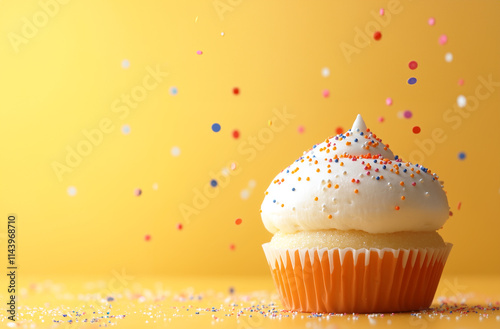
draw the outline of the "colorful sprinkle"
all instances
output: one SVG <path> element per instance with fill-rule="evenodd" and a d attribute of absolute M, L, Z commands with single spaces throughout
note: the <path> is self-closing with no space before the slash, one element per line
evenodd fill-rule
<path fill-rule="evenodd" d="M 448 62 L 452 62 L 453 60 L 453 54 L 449 52 L 445 54 L 445 61 Z"/>
<path fill-rule="evenodd" d="M 386 104 L 387 106 L 391 106 L 393 103 L 393 102 L 392 98 L 388 97 L 387 99 L 386 97 Z"/>
<path fill-rule="evenodd" d="M 385 12 L 384 8 L 380 8 L 379 11 L 379 15 L 382 16 L 383 16 Z"/>
<path fill-rule="evenodd" d="M 182 230 L 183 228 L 183 224 L 182 223 L 178 223 L 176 226 L 177 230 Z"/>
<path fill-rule="evenodd" d="M 330 91 L 327 89 L 326 89 L 322 91 L 322 94 L 324 98 L 328 98 L 330 94 Z"/>
<path fill-rule="evenodd" d="M 323 67 L 325 68 L 322 68 L 321 72 L 322 76 L 326 78 L 326 77 L 330 76 L 330 69 L 327 67 Z"/>
<path fill-rule="evenodd" d="M 204 53 L 200 50 L 199 49 L 196 53 L 196 54 L 201 55 Z"/>
<path fill-rule="evenodd" d="M 178 90 L 177 87 L 173 86 L 170 88 L 170 93 L 173 97 L 174 96 L 178 94 Z"/>
<path fill-rule="evenodd" d="M 213 187 L 217 187 L 218 183 L 215 179 L 213 179 L 210 181 L 210 185 Z"/>
<path fill-rule="evenodd" d="M 408 79 L 408 84 L 412 85 L 416 83 L 417 81 L 418 80 L 414 77 L 412 77 Z"/>
<path fill-rule="evenodd" d="M 380 123 L 384 122 L 385 118 L 384 120 L 384 117 L 379 117 L 378 120 Z"/>
<path fill-rule="evenodd" d="M 238 139 L 240 135 L 239 131 L 237 130 L 233 130 L 232 135 L 234 139 Z"/>
<path fill-rule="evenodd" d="M 381 39 L 382 35 L 380 31 L 376 31 L 373 35 L 374 40 L 379 41 Z"/>
<path fill-rule="evenodd" d="M 414 70 L 418 67 L 418 63 L 415 61 L 410 61 L 408 65 L 411 70 Z"/>
<path fill-rule="evenodd" d="M 213 128 L 211 129 L 215 132 L 219 132 L 221 129 L 221 128 L 220 124 L 216 123 L 214 123 L 211 128 Z"/>
<path fill-rule="evenodd" d="M 128 135 L 129 134 L 131 130 L 129 125 L 127 124 L 126 124 L 122 126 L 121 129 L 121 130 L 124 135 Z"/>
<path fill-rule="evenodd" d="M 233 87 L 233 94 L 235 95 L 239 95 L 240 91 L 239 88 L 235 87 L 234 89 Z"/>
<path fill-rule="evenodd" d="M 343 128 L 339 126 L 339 127 L 336 128 L 336 134 L 338 135 L 343 133 L 344 129 Z"/>
<path fill-rule="evenodd" d="M 237 218 L 235 221 L 236 226 L 237 225 L 240 225 L 242 223 L 242 219 L 241 218 Z"/>
<path fill-rule="evenodd" d="M 439 39 L 439 43 L 440 45 L 444 45 L 446 44 L 448 40 L 447 35 L 444 34 L 440 36 Z"/>
<path fill-rule="evenodd" d="M 464 86 L 464 79 L 459 79 L 458 81 L 458 85 L 462 86 L 463 84 Z"/>
<path fill-rule="evenodd" d="M 77 190 L 76 187 L 72 186 L 69 186 L 67 189 L 67 194 L 70 196 L 75 196 L 77 194 Z"/>
<path fill-rule="evenodd" d="M 419 134 L 421 132 L 421 128 L 419 126 L 415 126 L 412 128 L 412 132 L 415 134 Z"/>
<path fill-rule="evenodd" d="M 395 210 L 400 210 L 400 207 L 399 206 L 395 206 Z"/>
<path fill-rule="evenodd" d="M 151 235 L 147 234 L 144 236 L 145 241 L 150 241 L 151 239 Z"/>
<path fill-rule="evenodd" d="M 298 126 L 297 130 L 299 134 L 300 134 L 304 133 L 305 129 L 305 127 L 301 125 L 299 126 Z"/>
<path fill-rule="evenodd" d="M 465 107 L 467 103 L 467 100 L 465 96 L 463 95 L 459 95 L 457 98 L 457 105 L 461 108 Z"/>
<path fill-rule="evenodd" d="M 231 251 L 235 250 L 236 247 L 235 244 L 231 243 L 229 246 L 229 248 Z"/>
<path fill-rule="evenodd" d="M 122 68 L 127 69 L 130 67 L 130 63 L 128 59 L 124 59 L 121 64 Z"/>
<path fill-rule="evenodd" d="M 430 17 L 428 20 L 428 24 L 431 26 L 434 26 L 435 24 L 435 19 L 434 17 Z"/>
<path fill-rule="evenodd" d="M 412 112 L 409 110 L 405 110 L 403 113 L 404 118 L 408 119 L 412 117 Z"/>
<path fill-rule="evenodd" d="M 173 147 L 172 147 L 171 151 L 171 155 L 175 157 L 178 157 L 180 155 L 181 151 L 179 147 L 175 146 Z"/>
<path fill-rule="evenodd" d="M 140 196 L 142 194 L 142 190 L 140 188 L 136 188 L 134 191 L 134 195 L 136 196 Z"/>
<path fill-rule="evenodd" d="M 458 155 L 459 160 L 464 160 L 466 157 L 466 153 L 464 152 L 459 152 Z"/>

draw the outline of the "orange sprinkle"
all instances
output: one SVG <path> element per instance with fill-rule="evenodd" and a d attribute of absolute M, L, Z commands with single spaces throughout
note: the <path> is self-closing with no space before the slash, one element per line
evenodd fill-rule
<path fill-rule="evenodd" d="M 339 185 L 337 183 L 334 187 L 336 188 L 334 189 L 338 189 L 339 187 Z"/>
<path fill-rule="evenodd" d="M 305 179 L 308 181 L 311 179 L 308 177 Z"/>
<path fill-rule="evenodd" d="M 358 189 L 355 189 L 354 192 L 355 193 L 357 194 L 358 193 Z"/>
<path fill-rule="evenodd" d="M 318 160 L 315 160 L 314 164 L 318 164 Z"/>
<path fill-rule="evenodd" d="M 284 207 L 284 204 L 281 204 L 281 207 Z"/>
<path fill-rule="evenodd" d="M 401 200 L 405 200 L 405 196 L 401 196 Z"/>
<path fill-rule="evenodd" d="M 350 181 L 353 183 L 355 183 L 356 180 L 354 178 Z"/>
<path fill-rule="evenodd" d="M 347 146 L 351 145 L 351 142 L 346 142 L 346 145 L 349 145 Z"/>
<path fill-rule="evenodd" d="M 331 169 L 328 169 L 328 173 L 331 173 Z"/>
<path fill-rule="evenodd" d="M 330 220 L 332 217 L 331 213 L 328 217 Z"/>
<path fill-rule="evenodd" d="M 298 181 L 301 181 L 301 177 L 298 177 Z"/>
<path fill-rule="evenodd" d="M 328 188 L 332 188 L 330 187 L 332 186 L 330 182 L 327 186 Z"/>
<path fill-rule="evenodd" d="M 327 149 L 326 153 L 330 153 L 330 149 Z"/>
<path fill-rule="evenodd" d="M 268 191 L 267 192 L 266 190 L 265 195 L 268 195 Z"/>
<path fill-rule="evenodd" d="M 420 170 L 417 170 L 416 173 L 419 174 L 420 174 Z"/>
<path fill-rule="evenodd" d="M 413 179 L 414 175 L 413 173 L 409 175 L 411 176 L 409 177 L 412 177 Z"/>
<path fill-rule="evenodd" d="M 316 172 L 320 172 L 320 170 L 321 169 L 317 168 Z"/>
<path fill-rule="evenodd" d="M 383 179 L 384 177 L 385 176 L 380 176 L 380 179 Z"/>
<path fill-rule="evenodd" d="M 316 198 L 313 200 L 318 201 L 318 197 L 314 197 Z"/>
<path fill-rule="evenodd" d="M 335 146 L 331 149 L 336 150 L 337 148 Z"/>
<path fill-rule="evenodd" d="M 401 208 L 399 206 L 395 206 L 395 210 L 399 210 Z"/>
<path fill-rule="evenodd" d="M 401 186 L 404 186 L 404 182 L 402 180 L 400 183 Z"/>
<path fill-rule="evenodd" d="M 340 166 L 343 166 L 345 164 L 342 162 L 340 162 Z"/>
<path fill-rule="evenodd" d="M 328 163 L 327 168 L 330 168 L 332 166 L 329 164 Z"/>

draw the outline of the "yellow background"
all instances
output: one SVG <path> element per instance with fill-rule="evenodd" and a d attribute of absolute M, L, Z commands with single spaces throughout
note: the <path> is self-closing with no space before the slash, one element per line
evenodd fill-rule
<path fill-rule="evenodd" d="M 462 110 L 466 118 L 450 122 L 449 110 L 455 109 L 458 95 L 474 96 L 482 78 L 500 82 L 500 3 L 496 1 L 391 1 L 271 1 L 220 0 L 216 9 L 213 1 L 68 1 L 51 8 L 53 18 L 44 13 L 38 1 L 0 1 L 0 214 L 3 223 L 11 212 L 18 215 L 18 263 L 23 273 L 43 277 L 59 274 L 100 274 L 122 269 L 134 274 L 204 275 L 269 274 L 261 247 L 271 236 L 262 225 L 258 211 L 264 193 L 272 178 L 305 150 L 336 132 L 338 126 L 348 130 L 358 112 L 362 114 L 368 126 L 406 160 L 422 141 L 432 138 L 432 130 L 441 129 L 444 134 L 423 161 L 444 180 L 453 214 L 440 234 L 455 245 L 445 270 L 448 274 L 467 273 L 500 274 L 499 250 L 500 150 L 498 139 L 500 91 L 497 85 L 473 111 Z M 68 147 L 74 149 L 86 139 L 82 131 L 95 130 L 104 119 L 115 129 L 103 134 L 102 142 L 59 180 L 53 168 L 54 161 L 65 165 Z M 150 68 L 169 73 L 127 116 L 113 111 L 113 103 L 142 84 Z M 179 205 L 193 206 L 194 190 L 202 191 L 216 173 L 233 163 L 239 164 L 226 183 L 208 191 L 219 194 L 196 214 L 184 219 Z M 248 152 L 248 139 L 269 132 L 269 120 L 280 125 L 272 110 L 285 110 L 296 116 L 251 158 Z M 345 57 L 340 45 L 354 47 L 366 28 L 368 44 L 359 44 L 355 53 Z M 380 25 L 381 41 L 373 41 L 373 26 Z M 377 22 L 379 8 L 385 8 L 384 26 Z M 40 25 L 26 36 L 26 21 Z M 414 113 L 411 119 L 399 118 L 402 110 Z M 412 59 L 420 65 L 414 72 L 407 67 Z M 443 33 L 449 38 L 444 46 L 437 41 Z M 414 75 L 419 81 L 411 87 L 406 80 Z M 217 122 L 223 128 L 216 134 L 210 127 Z M 5 248 L 5 225 L 1 224 L 2 244 Z M 412 134 L 412 126 L 421 126 L 422 133 Z M 453 53 L 453 61 L 445 62 L 445 53 Z M 180 156 L 172 156 L 172 147 L 180 148 Z M 68 187 L 76 188 L 76 196 L 68 196 Z M 433 27 L 426 23 L 431 16 L 437 20 Z M 325 66 L 331 71 L 327 78 L 321 74 Z M 393 97 L 393 106 L 384 104 L 387 97 Z M 130 134 L 121 133 L 124 125 L 130 126 Z M 237 140 L 231 134 L 236 128 L 241 134 Z M 458 159 L 459 151 L 467 154 L 463 162 Z M 142 196 L 133 195 L 136 188 L 142 189 Z M 235 225 L 235 218 L 243 218 L 242 225 Z M 127 69 L 121 65 L 125 59 L 131 64 Z M 171 95 L 171 87 L 177 88 L 179 94 Z M 241 94 L 232 94 L 236 86 Z M 323 98 L 323 89 L 331 93 Z M 242 191 L 250 196 L 243 200 Z"/>

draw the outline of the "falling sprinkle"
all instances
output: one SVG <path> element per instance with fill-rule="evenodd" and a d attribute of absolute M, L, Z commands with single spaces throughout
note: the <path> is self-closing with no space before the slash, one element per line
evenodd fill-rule
<path fill-rule="evenodd" d="M 399 210 L 401 208 L 399 206 L 395 206 L 395 210 Z"/>
<path fill-rule="evenodd" d="M 178 90 L 177 87 L 174 86 L 170 88 L 170 93 L 173 97 L 174 96 L 178 94 Z"/>
<path fill-rule="evenodd" d="M 417 79 L 414 77 L 412 77 L 408 79 L 408 84 L 413 85 L 417 82 Z"/>
<path fill-rule="evenodd" d="M 462 86 L 464 83 L 464 79 L 459 79 L 458 81 L 458 85 Z"/>
<path fill-rule="evenodd" d="M 171 151 L 171 155 L 175 157 L 178 157 L 180 155 L 181 151 L 179 147 L 175 146 L 173 147 L 172 147 Z"/>
<path fill-rule="evenodd" d="M 322 94 L 324 98 L 328 98 L 330 94 L 329 90 L 327 89 L 326 89 L 322 91 Z"/>
<path fill-rule="evenodd" d="M 373 35 L 374 40 L 379 41 L 381 39 L 382 35 L 380 31 L 376 31 Z"/>
<path fill-rule="evenodd" d="M 297 130 L 299 134 L 300 134 L 304 133 L 305 129 L 305 127 L 301 125 L 299 126 L 298 126 Z"/>
<path fill-rule="evenodd" d="M 129 134 L 131 130 L 129 125 L 126 124 L 122 126 L 121 130 L 124 135 L 128 135 Z"/>
<path fill-rule="evenodd" d="M 268 120 L 268 126 L 272 126 L 272 120 Z"/>
<path fill-rule="evenodd" d="M 421 128 L 419 126 L 415 126 L 412 128 L 412 132 L 415 134 L 419 134 L 421 132 Z"/>
<path fill-rule="evenodd" d="M 136 188 L 134 191 L 134 195 L 136 196 L 140 196 L 142 194 L 142 190 L 140 188 Z"/>
<path fill-rule="evenodd" d="M 387 106 L 391 106 L 393 103 L 393 102 L 392 98 L 388 97 L 387 99 L 386 97 L 386 104 Z"/>
<path fill-rule="evenodd" d="M 215 132 L 219 132 L 221 129 L 221 128 L 220 124 L 216 123 L 214 123 L 211 128 L 213 128 L 211 129 Z"/>
<path fill-rule="evenodd" d="M 158 190 L 158 183 L 153 183 L 152 187 L 154 191 L 155 190 Z"/>
<path fill-rule="evenodd" d="M 447 40 L 447 35 L 444 34 L 440 36 L 439 39 L 439 44 L 441 45 L 445 45 L 447 43 L 448 39 Z"/>
<path fill-rule="evenodd" d="M 418 67 L 418 63 L 415 61 L 410 61 L 408 65 L 411 70 L 414 70 Z"/>
<path fill-rule="evenodd" d="M 322 68 L 321 72 L 322 76 L 326 78 L 326 77 L 330 76 L 330 69 L 327 67 L 323 67 L 325 68 Z"/>
<path fill-rule="evenodd" d="M 231 243 L 229 246 L 229 249 L 233 251 L 233 249 L 234 251 L 236 247 L 235 244 Z"/>
<path fill-rule="evenodd" d="M 435 19 L 434 17 L 430 17 L 428 20 L 428 24 L 431 26 L 434 26 L 435 24 Z"/>
<path fill-rule="evenodd" d="M 467 103 L 467 100 L 465 96 L 463 95 L 459 95 L 457 98 L 457 105 L 461 108 L 465 107 Z"/>
<path fill-rule="evenodd" d="M 241 218 L 237 218 L 235 221 L 236 226 L 237 225 L 240 225 L 242 223 L 242 219 Z"/>
<path fill-rule="evenodd" d="M 223 32 L 221 32 L 221 36 L 224 36 L 226 34 Z"/>
<path fill-rule="evenodd" d="M 240 135 L 239 131 L 237 130 L 233 130 L 232 135 L 234 139 L 238 139 Z"/>
<path fill-rule="evenodd" d="M 404 118 L 408 119 L 412 117 L 412 112 L 409 110 L 405 110 L 403 113 Z"/>
<path fill-rule="evenodd" d="M 231 162 L 230 169 L 234 171 L 236 169 L 237 165 L 237 164 L 233 162 L 232 164 Z"/>
<path fill-rule="evenodd" d="M 122 68 L 127 69 L 130 67 L 130 64 L 129 60 L 125 59 L 124 59 L 121 64 Z"/>
<path fill-rule="evenodd" d="M 251 189 L 255 188 L 255 187 L 257 183 L 254 179 L 250 179 L 252 180 L 249 180 L 248 185 L 249 188 Z"/>
<path fill-rule="evenodd" d="M 198 20 L 198 16 L 196 16 L 195 21 L 196 24 Z"/>
<path fill-rule="evenodd" d="M 384 8 L 380 8 L 379 10 L 379 14 L 380 16 L 384 16 L 385 10 L 384 12 Z"/>
<path fill-rule="evenodd" d="M 70 186 L 67 188 L 67 192 L 69 196 L 75 196 L 77 194 L 77 190 L 76 187 L 72 186 Z"/>
<path fill-rule="evenodd" d="M 336 134 L 342 134 L 344 130 L 343 128 L 339 126 L 339 127 L 336 128 Z"/>
<path fill-rule="evenodd" d="M 238 87 L 234 87 L 233 90 L 233 94 L 235 95 L 239 95 L 240 91 Z"/>
<path fill-rule="evenodd" d="M 213 187 L 217 187 L 218 183 L 215 179 L 213 179 L 210 181 L 210 185 Z"/>
<path fill-rule="evenodd" d="M 176 226 L 177 230 L 182 230 L 183 228 L 183 227 L 182 223 L 178 223 Z"/>
<path fill-rule="evenodd" d="M 204 53 L 200 50 L 199 49 L 196 53 L 196 54 L 201 55 Z"/>
<path fill-rule="evenodd" d="M 466 157 L 466 153 L 464 152 L 459 152 L 458 155 L 459 160 L 464 160 Z"/>
<path fill-rule="evenodd" d="M 445 54 L 445 61 L 448 62 L 452 62 L 453 60 L 453 54 L 449 52 Z"/>
<path fill-rule="evenodd" d="M 457 210 L 460 210 L 461 208 L 461 202 L 459 202 L 457 206 Z"/>
<path fill-rule="evenodd" d="M 384 120 L 384 117 L 379 117 L 378 120 L 380 123 L 384 122 L 385 118 Z"/>
<path fill-rule="evenodd" d="M 240 195 L 241 199 L 246 200 L 248 199 L 250 195 L 250 191 L 247 189 L 243 189 L 240 193 Z"/>
<path fill-rule="evenodd" d="M 151 239 L 151 235 L 147 234 L 144 236 L 145 241 L 150 241 Z"/>

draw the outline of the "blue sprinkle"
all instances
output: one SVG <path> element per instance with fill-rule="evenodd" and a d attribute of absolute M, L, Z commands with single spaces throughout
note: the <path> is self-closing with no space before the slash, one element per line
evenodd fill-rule
<path fill-rule="evenodd" d="M 414 77 L 412 77 L 408 79 L 408 84 L 412 85 L 416 83 L 417 81 L 418 80 Z"/>
<path fill-rule="evenodd" d="M 219 132 L 221 129 L 221 128 L 220 124 L 216 123 L 215 122 L 212 126 L 212 130 L 215 132 Z"/>
<path fill-rule="evenodd" d="M 170 94 L 174 96 L 177 95 L 178 91 L 179 90 L 175 87 L 171 87 L 170 90 Z"/>
<path fill-rule="evenodd" d="M 362 132 L 360 132 L 360 135 L 363 136 L 365 134 Z"/>
<path fill-rule="evenodd" d="M 340 161 L 337 159 L 335 159 L 335 162 L 338 163 Z"/>
<path fill-rule="evenodd" d="M 289 173 L 289 170 L 287 170 L 286 173 Z"/>
<path fill-rule="evenodd" d="M 406 173 L 407 171 L 407 169 L 404 169 L 403 172 Z"/>
<path fill-rule="evenodd" d="M 316 148 L 317 145 L 314 145 L 313 148 Z"/>
<path fill-rule="evenodd" d="M 276 200 L 273 200 L 273 203 L 276 203 Z"/>
<path fill-rule="evenodd" d="M 354 142 L 358 142 L 358 141 L 357 137 L 354 141 Z"/>
<path fill-rule="evenodd" d="M 210 183 L 212 187 L 216 187 L 218 184 L 216 180 L 214 179 L 212 179 Z"/>
<path fill-rule="evenodd" d="M 401 163 L 399 163 L 398 166 L 401 167 Z"/>
<path fill-rule="evenodd" d="M 464 160 L 466 158 L 466 154 L 465 152 L 462 152 L 458 153 L 458 156 L 459 160 Z"/>
<path fill-rule="evenodd" d="M 374 163 L 377 163 L 377 160 L 375 158 Z"/>
<path fill-rule="evenodd" d="M 295 188 L 292 188 L 292 191 L 295 191 Z"/>
<path fill-rule="evenodd" d="M 380 177 L 378 176 L 377 175 L 376 180 L 380 180 Z"/>
<path fill-rule="evenodd" d="M 395 160 L 396 160 L 400 157 L 398 155 L 395 155 Z"/>
<path fill-rule="evenodd" d="M 113 297 L 109 297 L 108 296 L 107 301 L 110 302 L 114 301 L 114 298 Z"/>
<path fill-rule="evenodd" d="M 386 165 L 383 165 L 382 169 L 386 169 L 387 168 Z"/>

